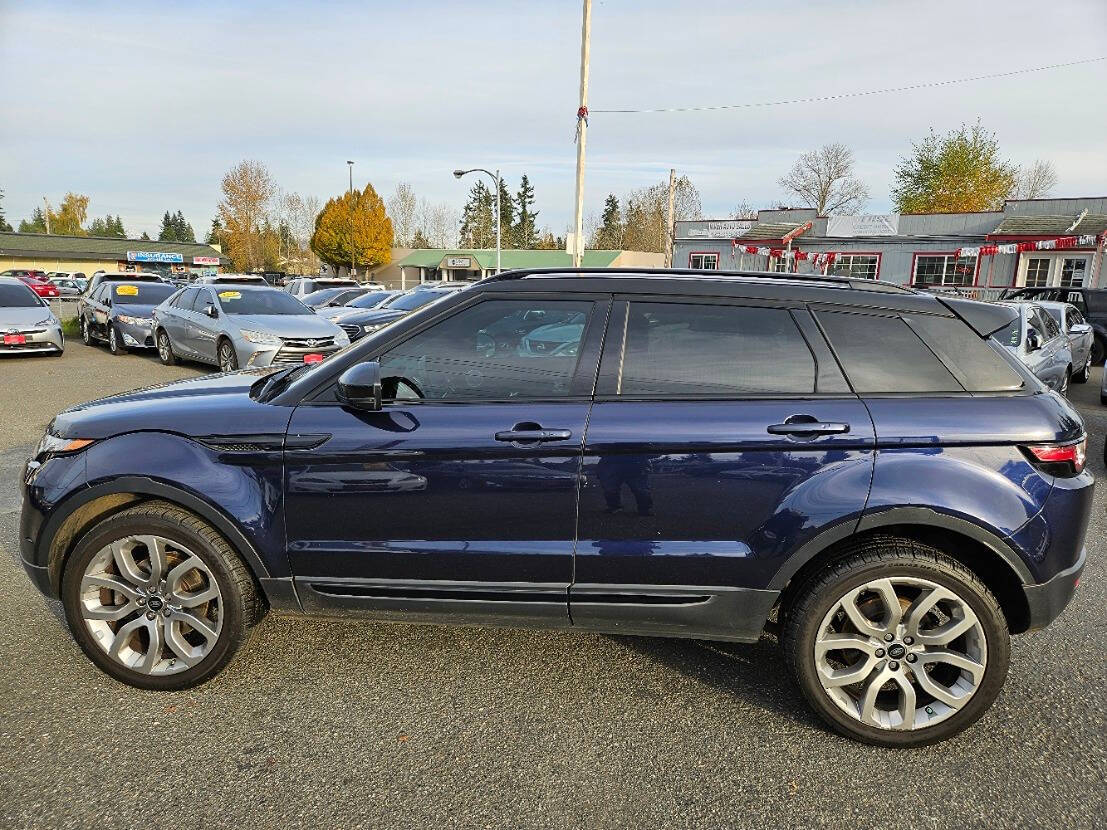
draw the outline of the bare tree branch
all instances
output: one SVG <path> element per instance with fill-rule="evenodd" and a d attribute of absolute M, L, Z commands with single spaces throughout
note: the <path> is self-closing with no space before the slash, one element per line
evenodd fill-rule
<path fill-rule="evenodd" d="M 853 175 L 853 156 L 849 148 L 840 143 L 832 143 L 801 155 L 788 174 L 779 180 L 779 185 L 785 190 L 799 197 L 807 206 L 815 208 L 819 215 L 828 215 L 836 213 L 856 213 L 868 202 L 869 194 L 866 185 Z"/>

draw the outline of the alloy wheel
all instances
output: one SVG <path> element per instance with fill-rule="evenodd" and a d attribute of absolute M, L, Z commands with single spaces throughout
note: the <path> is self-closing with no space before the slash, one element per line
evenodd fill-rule
<path fill-rule="evenodd" d="M 981 622 L 968 603 L 953 591 L 934 582 L 916 577 L 893 577 L 874 580 L 853 589 L 835 602 L 822 620 L 813 650 L 817 675 L 825 693 L 844 713 L 868 726 L 892 730 L 914 730 L 936 725 L 962 709 L 982 685 L 987 664 L 987 642 Z"/>
<path fill-rule="evenodd" d="M 117 334 L 114 326 L 109 326 L 108 332 L 109 334 L 109 348 L 112 353 L 116 353 L 119 348 L 117 338 Z"/>
<path fill-rule="evenodd" d="M 180 544 L 156 534 L 124 537 L 102 548 L 91 560 L 80 580 L 79 612 L 92 638 L 111 659 L 128 669 L 147 675 L 166 675 L 181 672 L 197 664 L 209 654 L 219 639 L 223 618 L 223 601 L 216 579 L 204 561 Z"/>
<path fill-rule="evenodd" d="M 233 348 L 229 343 L 225 342 L 220 346 L 219 353 L 219 364 L 221 371 L 226 372 L 236 371 L 236 359 Z"/>
<path fill-rule="evenodd" d="M 170 346 L 168 337 L 164 332 L 160 332 L 157 339 L 157 343 L 159 356 L 163 363 L 168 363 L 170 360 Z"/>
<path fill-rule="evenodd" d="M 80 332 L 82 340 L 85 345 L 91 345 L 91 335 L 83 315 L 80 319 Z"/>

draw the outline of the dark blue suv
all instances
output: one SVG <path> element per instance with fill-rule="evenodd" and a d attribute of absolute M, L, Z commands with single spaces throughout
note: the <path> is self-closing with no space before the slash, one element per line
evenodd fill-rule
<path fill-rule="evenodd" d="M 1081 573 L 1093 482 L 1084 468 L 1085 430 L 1079 415 L 988 338 L 1012 319 L 1012 309 L 854 280 L 689 272 L 561 272 L 509 273 L 446 296 L 319 364 L 222 374 L 134 392 L 75 407 L 56 417 L 26 471 L 21 536 L 25 568 L 43 592 L 61 598 L 71 630 L 86 654 L 112 677 L 142 688 L 179 689 L 207 680 L 226 665 L 266 610 L 412 621 L 539 627 L 750 642 L 774 631 L 805 697 L 837 731 L 861 740 L 892 745 L 932 743 L 966 728 L 993 703 L 1008 669 L 1009 635 L 1045 626 L 1066 606 Z"/>

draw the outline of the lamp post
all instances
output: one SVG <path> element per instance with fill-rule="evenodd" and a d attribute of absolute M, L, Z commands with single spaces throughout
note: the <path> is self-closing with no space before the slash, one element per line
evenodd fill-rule
<path fill-rule="evenodd" d="M 347 160 L 347 163 L 349 171 L 349 182 L 348 195 L 352 196 L 353 187 L 352 186 L 352 169 L 355 162 L 351 160 Z M 354 254 L 352 242 L 352 233 L 351 235 L 351 278 L 354 274 Z M 352 221 L 352 205 L 351 207 L 351 223 Z"/>
<path fill-rule="evenodd" d="M 453 171 L 454 178 L 460 179 L 466 174 L 475 172 L 487 174 L 494 182 L 496 198 L 496 272 L 498 275 L 501 271 L 501 245 L 500 200 L 501 182 L 500 171 L 497 169 L 495 173 L 483 168 L 474 168 L 466 170 L 458 169 Z"/>

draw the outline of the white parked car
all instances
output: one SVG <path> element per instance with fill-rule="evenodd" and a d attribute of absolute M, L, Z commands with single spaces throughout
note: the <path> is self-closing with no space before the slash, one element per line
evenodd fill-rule
<path fill-rule="evenodd" d="M 1073 304 L 1056 301 L 1037 301 L 1037 305 L 1043 308 L 1059 325 L 1062 331 L 1068 338 L 1072 355 L 1073 374 L 1072 381 L 1076 383 L 1085 383 L 1089 379 L 1092 362 L 1092 351 L 1094 340 L 1094 332 L 1092 326 L 1086 322 L 1084 316 Z"/>

